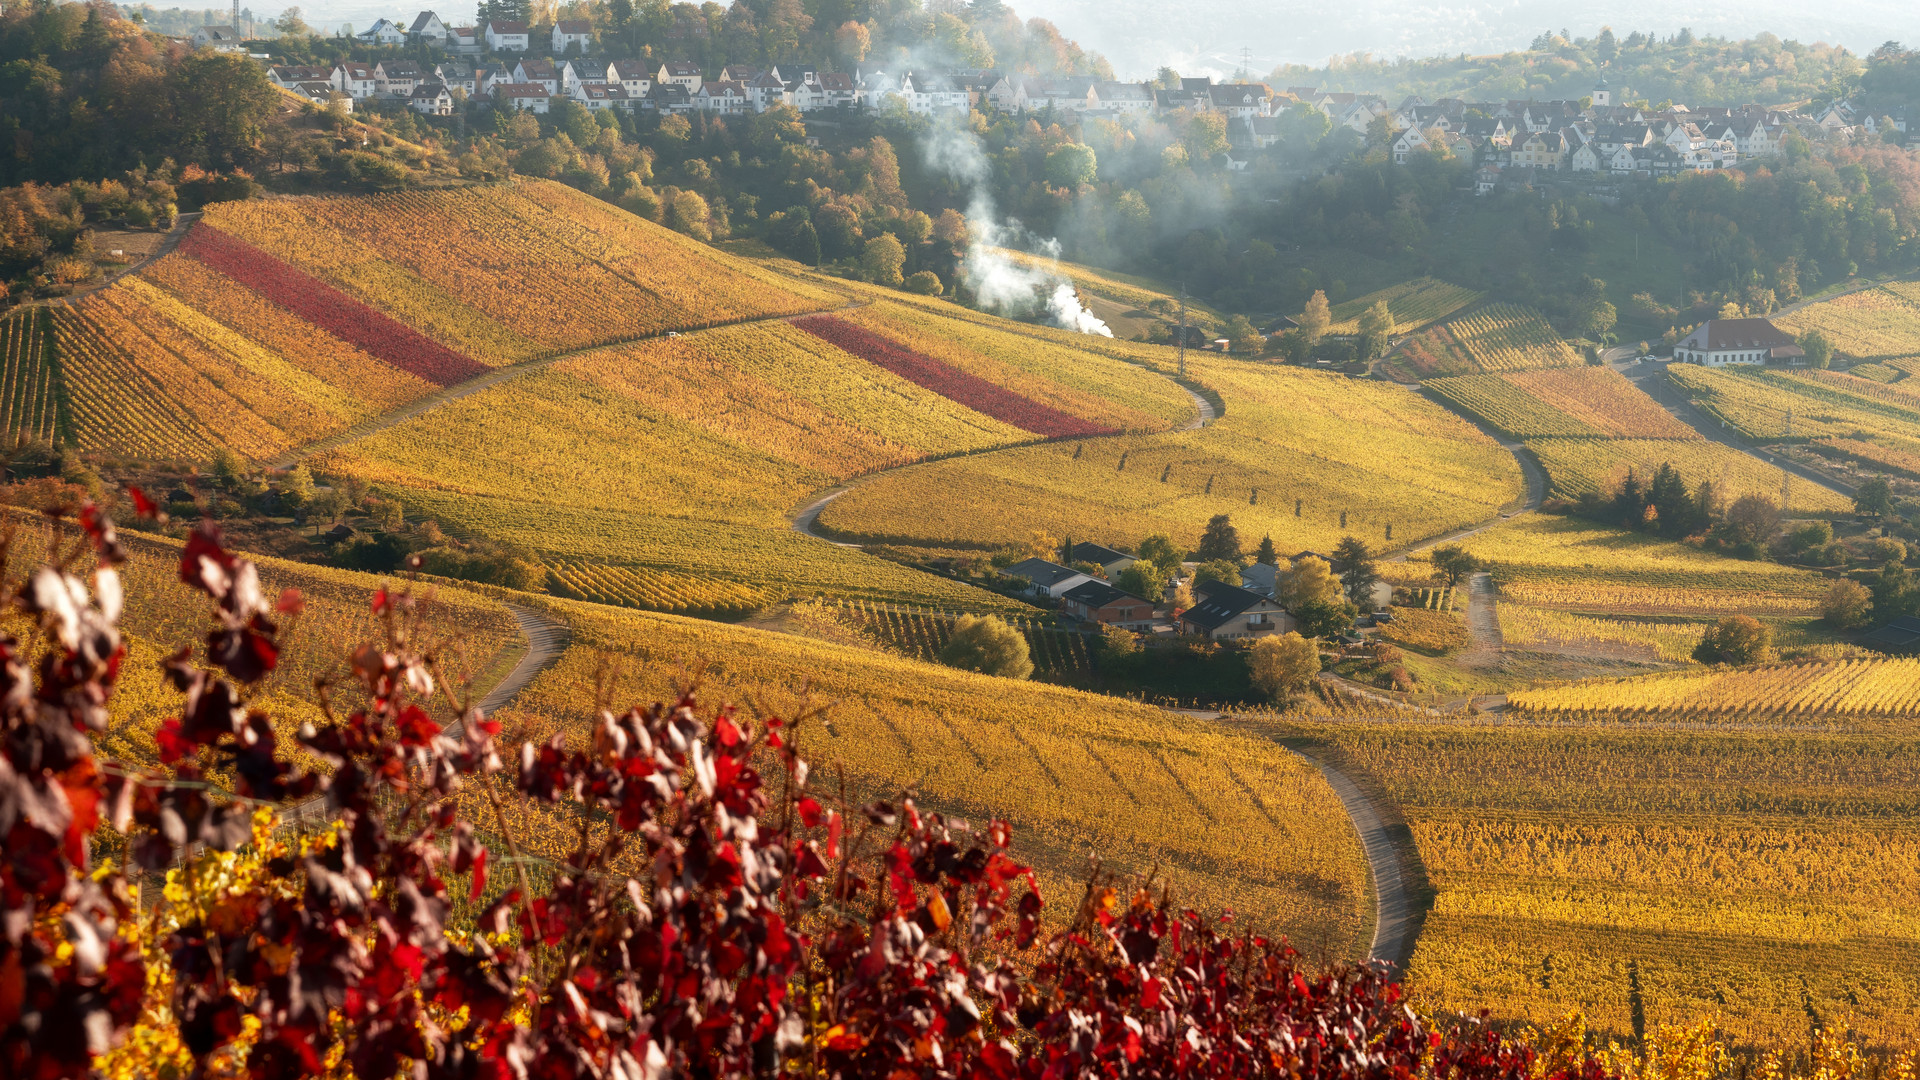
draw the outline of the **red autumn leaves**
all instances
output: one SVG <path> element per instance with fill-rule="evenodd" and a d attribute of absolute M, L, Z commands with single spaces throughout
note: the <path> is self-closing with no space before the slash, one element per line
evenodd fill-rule
<path fill-rule="evenodd" d="M 855 355 L 959 404 L 1035 434 L 1053 438 L 1115 434 L 1113 430 L 1034 401 L 940 361 L 911 350 L 855 324 L 828 314 L 794 320 L 794 325 L 848 353 Z"/>
<path fill-rule="evenodd" d="M 202 223 L 195 226 L 182 241 L 178 250 L 247 286 L 258 295 L 393 366 L 445 387 L 469 379 L 487 370 L 483 365 L 430 339 L 415 330 L 363 304 L 330 285 L 223 232 Z"/>

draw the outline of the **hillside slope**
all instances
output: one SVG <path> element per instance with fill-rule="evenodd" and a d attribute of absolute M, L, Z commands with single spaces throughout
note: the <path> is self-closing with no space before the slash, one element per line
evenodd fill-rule
<path fill-rule="evenodd" d="M 274 199 L 212 204 L 174 252 L 104 289 L 53 310 L 62 388 L 72 413 L 67 439 L 82 448 L 136 457 L 201 459 L 223 445 L 255 459 L 270 458 L 493 368 L 677 330 L 818 310 L 838 304 L 836 295 L 716 251 L 554 183 L 536 182 L 390 196 Z"/>

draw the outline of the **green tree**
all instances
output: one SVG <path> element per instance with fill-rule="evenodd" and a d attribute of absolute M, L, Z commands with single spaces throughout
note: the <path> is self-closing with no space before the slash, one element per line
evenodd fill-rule
<path fill-rule="evenodd" d="M 1250 677 L 1253 686 L 1275 702 L 1283 702 L 1307 690 L 1318 676 L 1321 669 L 1318 650 L 1314 643 L 1298 633 L 1291 632 L 1283 635 L 1265 637 L 1255 642 L 1247 653 Z"/>
<path fill-rule="evenodd" d="M 1259 545 L 1255 559 L 1257 563 L 1269 566 L 1277 566 L 1279 559 L 1277 551 L 1270 535 L 1265 535 Z"/>
<path fill-rule="evenodd" d="M 1103 664 L 1120 664 L 1140 653 L 1141 647 L 1135 634 L 1121 626 L 1109 624 L 1103 627 L 1096 646 Z"/>
<path fill-rule="evenodd" d="M 263 68 L 242 54 L 201 51 L 180 59 L 166 78 L 178 141 L 195 159 L 215 167 L 232 167 L 253 160 L 266 124 L 279 100 L 279 94 L 266 78 Z"/>
<path fill-rule="evenodd" d="M 1480 560 L 1458 545 L 1444 545 L 1434 549 L 1431 556 L 1435 576 L 1449 587 L 1458 587 L 1461 582 L 1481 569 Z"/>
<path fill-rule="evenodd" d="M 1221 113 L 1209 111 L 1195 114 L 1188 122 L 1183 137 L 1183 143 L 1189 159 L 1197 165 L 1227 151 L 1230 145 L 1227 136 L 1226 117 Z"/>
<path fill-rule="evenodd" d="M 903 287 L 906 291 L 922 295 L 939 296 L 944 290 L 944 286 L 937 274 L 930 270 L 920 270 L 907 278 Z"/>
<path fill-rule="evenodd" d="M 1341 567 L 1340 576 L 1347 598 L 1362 610 L 1372 610 L 1374 587 L 1380 580 L 1370 547 L 1358 537 L 1346 536 L 1336 547 L 1333 554 L 1335 563 Z"/>
<path fill-rule="evenodd" d="M 1821 608 L 1823 616 L 1829 624 L 1839 629 L 1854 629 L 1867 623 L 1873 605 L 1873 594 L 1865 587 L 1855 581 L 1843 579 L 1834 583 L 1823 597 Z"/>
<path fill-rule="evenodd" d="M 1097 174 L 1097 158 L 1094 150 L 1088 146 L 1076 143 L 1067 143 L 1055 148 L 1046 155 L 1044 166 L 1048 181 L 1055 187 L 1074 189 L 1093 183 Z"/>
<path fill-rule="evenodd" d="M 1236 563 L 1221 559 L 1202 562 L 1194 571 L 1194 582 L 1197 587 L 1200 583 L 1215 582 L 1237 587 L 1243 584 L 1239 567 Z"/>
<path fill-rule="evenodd" d="M 1395 331 L 1395 322 L 1386 301 L 1378 301 L 1365 310 L 1360 317 L 1359 326 L 1363 355 L 1369 359 L 1384 355 Z"/>
<path fill-rule="evenodd" d="M 1857 515 L 1883 518 L 1893 510 L 1890 486 L 1886 478 L 1881 476 L 1874 476 L 1865 480 L 1857 487 L 1854 499 L 1854 511 Z"/>
<path fill-rule="evenodd" d="M 1331 324 L 1331 310 L 1325 290 L 1316 290 L 1309 299 L 1302 313 L 1297 320 L 1307 339 L 1309 345 L 1316 344 L 1325 333 Z"/>
<path fill-rule="evenodd" d="M 898 286 L 903 282 L 902 271 L 906 255 L 904 247 L 896 237 L 889 233 L 883 233 L 866 242 L 862 253 L 861 264 L 862 273 L 866 280 L 886 286 Z"/>
<path fill-rule="evenodd" d="M 1338 597 L 1334 599 L 1307 603 L 1289 610 L 1295 618 L 1301 633 L 1309 637 L 1322 638 L 1334 636 L 1344 632 L 1351 626 L 1358 613 L 1356 606 Z"/>
<path fill-rule="evenodd" d="M 1831 366 L 1834 350 L 1830 339 L 1819 329 L 1811 329 L 1799 336 L 1798 343 L 1811 366 L 1818 369 L 1827 369 Z"/>
<path fill-rule="evenodd" d="M 1734 615 L 1723 618 L 1705 632 L 1693 655 L 1696 661 L 1711 664 L 1747 665 L 1768 662 L 1774 658 L 1772 628 L 1749 615 Z"/>
<path fill-rule="evenodd" d="M 947 644 L 940 653 L 942 663 L 955 668 L 1019 680 L 1028 678 L 1033 670 L 1027 642 L 1023 635 L 998 617 L 966 615 L 957 620 Z"/>
<path fill-rule="evenodd" d="M 1258 354 L 1265 349 L 1266 339 L 1246 316 L 1236 314 L 1230 318 L 1225 328 L 1225 335 L 1229 340 L 1229 346 L 1232 352 L 1243 354 Z"/>
<path fill-rule="evenodd" d="M 1130 564 L 1121 571 L 1114 582 L 1115 586 L 1133 595 L 1158 603 L 1162 602 L 1169 577 L 1168 572 L 1155 563 L 1143 558 Z"/>
<path fill-rule="evenodd" d="M 1205 528 L 1196 553 L 1196 560 L 1203 562 L 1218 560 L 1232 561 L 1237 565 L 1241 557 L 1241 545 L 1237 531 L 1231 523 L 1230 515 L 1220 514 L 1212 517 Z"/>
<path fill-rule="evenodd" d="M 1170 575 L 1179 569 L 1183 560 L 1181 552 L 1168 537 L 1161 535 L 1150 535 L 1140 542 L 1137 552 L 1137 557 L 1158 567 L 1163 574 Z"/>
<path fill-rule="evenodd" d="M 230 493 L 242 491 L 250 479 L 251 473 L 245 459 L 229 448 L 223 447 L 215 451 L 211 463 L 210 470 L 217 484 L 224 490 Z"/>

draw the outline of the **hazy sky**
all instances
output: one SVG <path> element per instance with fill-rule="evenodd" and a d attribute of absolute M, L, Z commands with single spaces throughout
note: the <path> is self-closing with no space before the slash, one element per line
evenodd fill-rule
<path fill-rule="evenodd" d="M 1785 38 L 1842 44 L 1862 54 L 1890 39 L 1920 46 L 1920 0 L 1850 0 L 1837 4 L 1798 0 L 1605 0 L 1595 3 L 1542 0 L 1351 0 L 1333 5 L 1320 0 L 1008 0 L 1020 16 L 1050 18 L 1069 37 L 1108 56 L 1121 77 L 1146 77 L 1164 63 L 1191 74 L 1229 74 L 1240 66 L 1242 48 L 1251 50 L 1253 70 L 1261 76 L 1283 61 L 1322 65 L 1331 55 L 1367 51 L 1386 56 L 1500 52 L 1523 47 L 1543 30 L 1567 28 L 1577 36 L 1590 36 L 1610 24 L 1621 37 L 1635 28 L 1665 35 L 1687 26 L 1694 31 L 1742 38 L 1766 30 Z M 302 4 L 312 25 L 331 30 L 345 21 L 362 30 L 382 15 L 407 26 L 419 7 L 349 1 Z M 251 2 L 257 19 L 276 16 L 289 0 Z M 471 22 L 473 5 L 436 9 L 449 22 Z"/>
<path fill-rule="evenodd" d="M 1332 55 L 1363 51 L 1385 56 L 1499 52 L 1525 47 L 1541 30 L 1567 28 L 1577 36 L 1590 36 L 1610 24 L 1620 36 L 1636 29 L 1667 35 L 1687 26 L 1695 32 L 1743 38 L 1766 30 L 1784 38 L 1842 44 L 1862 54 L 1890 39 L 1920 45 L 1920 3 L 1915 0 L 1849 0 L 1843 3 L 1813 3 L 1802 0 L 1617 0 L 1577 4 L 1562 0 L 1349 0 L 1335 5 L 1318 0 L 1008 0 L 1023 17 L 1048 17 L 1069 37 L 1108 56 L 1121 77 L 1144 77 L 1164 63 L 1192 73 L 1228 74 L 1240 66 L 1242 48 L 1251 50 L 1253 70 L 1262 75 L 1283 61 L 1321 65 Z"/>

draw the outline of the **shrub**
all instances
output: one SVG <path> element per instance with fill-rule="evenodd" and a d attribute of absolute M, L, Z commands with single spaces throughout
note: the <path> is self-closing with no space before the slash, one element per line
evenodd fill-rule
<path fill-rule="evenodd" d="M 1836 582 L 1823 597 L 1821 607 L 1823 616 L 1828 623 L 1839 629 L 1853 629 L 1865 624 L 1871 611 L 1872 593 L 1859 583 L 1849 580 L 1841 580 Z"/>
<path fill-rule="evenodd" d="M 905 291 L 922 295 L 937 296 L 942 294 L 944 287 L 938 276 L 931 270 L 922 270 L 911 275 L 907 278 L 903 287 Z"/>
<path fill-rule="evenodd" d="M 1019 680 L 1027 679 L 1034 669 L 1025 637 L 997 616 L 981 616 L 965 615 L 956 621 L 948 642 L 940 654 L 941 662 L 951 667 Z"/>
<path fill-rule="evenodd" d="M 1248 649 L 1248 662 L 1252 684 L 1262 693 L 1278 703 L 1306 691 L 1317 677 L 1321 669 L 1317 645 L 1297 633 L 1260 638 Z"/>
<path fill-rule="evenodd" d="M 1705 632 L 1693 655 L 1698 662 L 1713 664 L 1745 665 L 1768 662 L 1774 658 L 1772 628 L 1747 615 L 1733 615 L 1720 620 Z"/>

